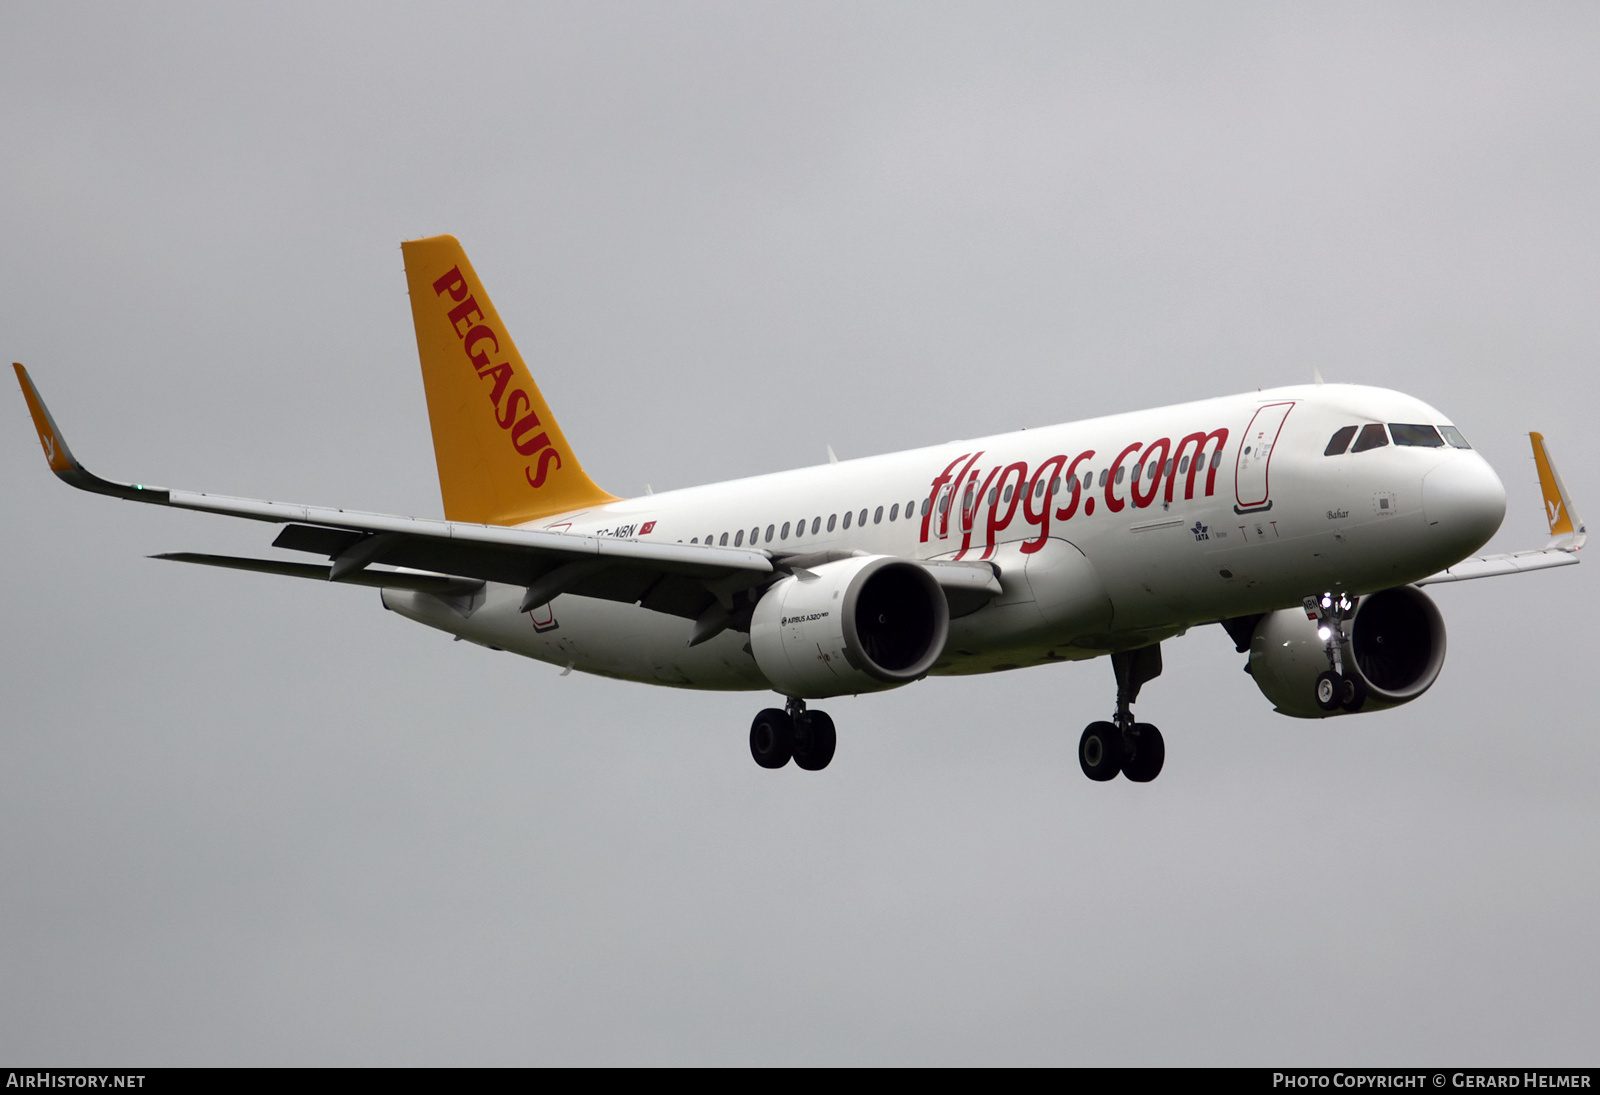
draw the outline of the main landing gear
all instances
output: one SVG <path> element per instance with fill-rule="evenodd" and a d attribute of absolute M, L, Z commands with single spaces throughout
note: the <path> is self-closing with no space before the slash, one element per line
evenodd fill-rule
<path fill-rule="evenodd" d="M 1359 711 L 1366 698 L 1366 689 L 1356 674 L 1347 674 L 1343 665 L 1344 647 L 1349 643 L 1343 626 L 1355 609 L 1356 601 L 1347 594 L 1329 592 L 1317 597 L 1306 597 L 1304 603 L 1307 614 L 1318 621 L 1318 635 L 1323 641 L 1329 669 L 1318 676 L 1315 682 L 1315 699 L 1320 709 L 1330 712 L 1342 709 L 1348 712 Z"/>
<path fill-rule="evenodd" d="M 1115 722 L 1092 722 L 1080 737 L 1079 758 L 1084 774 L 1094 781 L 1110 781 L 1120 773 L 1133 782 L 1149 782 L 1158 776 L 1164 764 L 1164 742 L 1160 731 L 1152 724 L 1134 722 L 1131 708 L 1143 684 L 1161 674 L 1162 666 L 1159 643 L 1135 650 L 1113 653 L 1111 657 L 1118 687 Z"/>
<path fill-rule="evenodd" d="M 768 708 L 760 712 L 753 721 L 750 733 L 750 750 L 757 764 L 764 768 L 777 769 L 786 765 L 792 758 L 799 768 L 815 771 L 827 767 L 835 752 L 836 734 L 833 722 L 828 715 L 820 711 L 807 711 L 804 700 L 789 698 L 784 710 Z"/>

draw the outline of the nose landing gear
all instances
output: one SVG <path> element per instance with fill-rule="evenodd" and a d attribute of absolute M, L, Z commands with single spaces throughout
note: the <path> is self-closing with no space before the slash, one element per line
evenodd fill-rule
<path fill-rule="evenodd" d="M 1113 653 L 1111 657 L 1118 687 L 1115 722 L 1092 722 L 1080 736 L 1079 759 L 1085 775 L 1098 782 L 1108 781 L 1120 774 L 1133 782 L 1149 782 L 1158 776 L 1164 764 L 1164 741 L 1158 728 L 1151 724 L 1134 722 L 1131 707 L 1143 684 L 1161 674 L 1162 666 L 1159 643 L 1141 649 Z"/>
<path fill-rule="evenodd" d="M 1317 677 L 1314 687 L 1317 705 L 1323 710 L 1330 712 L 1342 709 L 1348 712 L 1359 711 L 1366 698 L 1366 690 L 1358 676 L 1344 671 L 1344 647 L 1350 642 L 1345 632 L 1345 622 L 1354 612 L 1356 601 L 1347 594 L 1327 592 L 1318 597 L 1306 597 L 1303 603 L 1308 615 L 1318 621 L 1318 633 L 1323 642 L 1330 669 Z"/>
<path fill-rule="evenodd" d="M 782 768 L 792 759 L 803 770 L 816 771 L 827 767 L 833 757 L 836 746 L 836 732 L 832 719 L 822 711 L 807 711 L 804 700 L 789 698 L 785 710 L 765 709 L 756 716 L 750 731 L 750 750 L 757 764 L 768 769 Z"/>

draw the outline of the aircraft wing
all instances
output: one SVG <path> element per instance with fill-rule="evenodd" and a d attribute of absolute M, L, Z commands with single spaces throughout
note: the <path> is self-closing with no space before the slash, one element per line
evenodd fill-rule
<path fill-rule="evenodd" d="M 1576 564 L 1580 561 L 1574 549 L 1540 549 L 1514 553 L 1499 554 L 1469 558 L 1445 570 L 1413 583 L 1418 586 L 1524 572 Z"/>
<path fill-rule="evenodd" d="M 740 589 L 768 581 L 782 566 L 763 550 L 643 541 L 389 515 L 242 498 L 109 481 L 91 473 L 74 457 L 23 366 L 14 366 L 50 468 L 59 478 L 78 489 L 123 499 L 284 524 L 273 546 L 325 555 L 331 566 L 180 553 L 157 558 L 366 585 L 416 589 L 449 595 L 465 592 L 461 579 L 498 582 L 527 587 L 526 607 L 534 608 L 562 592 L 639 603 L 656 610 L 696 619 L 712 603 Z M 367 569 L 379 563 L 409 570 Z"/>
<path fill-rule="evenodd" d="M 1574 508 L 1542 434 L 1533 431 L 1530 435 L 1551 537 L 1546 548 L 1526 551 L 1468 558 L 1445 570 L 1416 582 L 1417 586 L 1524 572 L 1575 564 L 1580 561 L 1577 553 L 1586 541 L 1586 528 Z"/>

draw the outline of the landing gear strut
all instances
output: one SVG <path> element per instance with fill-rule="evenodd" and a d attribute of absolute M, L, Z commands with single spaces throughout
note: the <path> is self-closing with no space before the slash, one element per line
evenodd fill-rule
<path fill-rule="evenodd" d="M 798 768 L 814 771 L 827 767 L 833 757 L 836 746 L 836 731 L 831 717 L 820 711 L 808 711 L 804 700 L 789 697 L 784 710 L 766 708 L 758 714 L 752 724 L 750 738 L 751 753 L 757 764 L 764 768 L 775 769 L 785 766 L 792 758 Z"/>
<path fill-rule="evenodd" d="M 1356 600 L 1347 594 L 1327 592 L 1318 597 L 1306 597 L 1303 602 L 1308 615 L 1318 621 L 1318 634 L 1323 641 L 1329 669 L 1317 677 L 1315 684 L 1315 699 L 1320 709 L 1331 712 L 1342 709 L 1349 712 L 1359 711 L 1366 698 L 1366 690 L 1359 677 L 1353 672 L 1347 673 L 1344 664 L 1344 648 L 1348 642 L 1344 623 L 1354 612 Z"/>
<path fill-rule="evenodd" d="M 1133 782 L 1149 782 L 1158 776 L 1164 764 L 1164 740 L 1155 725 L 1135 722 L 1131 708 L 1143 684 L 1161 674 L 1162 664 L 1159 643 L 1141 649 L 1113 653 L 1111 657 L 1117 683 L 1117 709 L 1113 722 L 1093 722 L 1085 729 L 1080 739 L 1079 752 L 1080 764 L 1086 776 L 1095 781 L 1108 781 L 1121 774 Z"/>

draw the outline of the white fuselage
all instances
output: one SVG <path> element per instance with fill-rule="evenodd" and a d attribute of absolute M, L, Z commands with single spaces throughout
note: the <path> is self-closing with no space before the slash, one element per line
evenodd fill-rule
<path fill-rule="evenodd" d="M 1419 580 L 1470 555 L 1495 532 L 1504 513 L 1504 491 L 1491 468 L 1470 448 L 1394 444 L 1329 457 L 1323 451 L 1340 428 L 1379 422 L 1444 426 L 1450 420 L 1419 400 L 1389 390 L 1341 385 L 1279 388 L 628 499 L 534 522 L 525 527 L 670 542 L 742 545 L 784 554 L 859 553 L 922 560 L 990 561 L 997 565 L 1003 592 L 985 607 L 954 620 L 935 674 L 975 673 L 1089 657 L 1155 642 L 1200 623 L 1280 609 L 1324 591 L 1367 593 Z M 386 607 L 469 640 L 578 670 L 653 683 L 712 689 L 770 688 L 737 630 L 690 647 L 692 621 L 623 603 L 566 595 L 530 613 L 518 612 L 523 589 L 490 584 L 481 607 L 466 617 L 432 595 L 388 589 Z"/>

